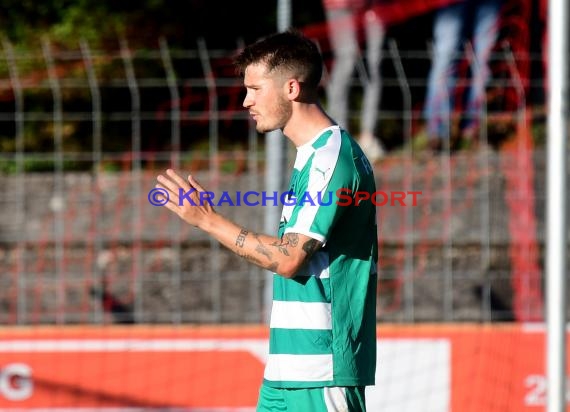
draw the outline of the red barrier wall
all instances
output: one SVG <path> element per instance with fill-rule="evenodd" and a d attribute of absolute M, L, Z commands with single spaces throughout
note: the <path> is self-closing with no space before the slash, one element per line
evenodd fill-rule
<path fill-rule="evenodd" d="M 25 410 L 75 408 L 142 408 L 179 407 L 188 410 L 247 410 L 254 408 L 263 372 L 264 357 L 267 350 L 267 329 L 263 326 L 223 327 L 68 327 L 8 328 L 0 330 L 0 409 L 21 408 Z M 397 411 L 403 403 L 423 405 L 431 411 L 543 411 L 546 397 L 545 362 L 545 331 L 541 325 L 493 325 L 380 325 L 378 329 L 378 346 L 379 350 L 377 384 L 366 391 L 370 410 Z M 399 390 L 403 393 L 401 400 L 397 398 Z"/>

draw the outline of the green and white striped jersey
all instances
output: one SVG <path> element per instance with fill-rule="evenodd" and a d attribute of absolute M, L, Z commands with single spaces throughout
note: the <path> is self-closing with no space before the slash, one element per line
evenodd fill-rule
<path fill-rule="evenodd" d="M 326 129 L 309 142 L 297 148 L 297 154 L 289 188 L 291 196 L 284 206 L 279 229 L 279 237 L 287 233 L 299 233 L 324 242 L 323 246 L 291 280 L 274 274 L 272 310 L 270 325 L 270 348 L 263 381 L 269 386 L 285 388 L 300 388 L 330 386 L 361 386 L 374 384 L 376 361 L 376 324 L 377 240 L 376 209 L 371 201 L 363 201 L 358 205 L 337 204 L 337 191 L 349 189 L 353 193 L 361 191 L 375 192 L 375 182 L 371 166 L 360 148 L 348 133 L 335 125 Z"/>

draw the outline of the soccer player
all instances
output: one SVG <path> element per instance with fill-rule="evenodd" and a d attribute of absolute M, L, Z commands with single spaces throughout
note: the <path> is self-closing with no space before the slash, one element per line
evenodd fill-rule
<path fill-rule="evenodd" d="M 274 273 L 269 352 L 257 406 L 258 411 L 324 412 L 329 411 L 365 411 L 365 386 L 374 384 L 376 364 L 376 332 L 377 232 L 375 207 L 370 200 L 341 205 L 327 200 L 342 189 L 344 193 L 375 192 L 375 183 L 372 168 L 358 144 L 326 114 L 319 103 L 318 92 L 322 71 L 322 58 L 314 42 L 293 30 L 269 36 L 245 48 L 236 59 L 236 67 L 244 79 L 246 94 L 243 104 L 256 123 L 256 130 L 261 133 L 279 129 L 296 146 L 297 154 L 290 181 L 291 198 L 304 200 L 284 203 L 277 236 L 251 232 L 217 213 L 209 203 L 199 201 L 199 193 L 205 190 L 191 175 L 184 179 L 171 169 L 158 176 L 157 186 L 168 191 L 169 201 L 165 206 L 184 220 L 207 233 L 239 256 Z M 179 189 L 191 193 L 193 202 L 179 200 Z"/>

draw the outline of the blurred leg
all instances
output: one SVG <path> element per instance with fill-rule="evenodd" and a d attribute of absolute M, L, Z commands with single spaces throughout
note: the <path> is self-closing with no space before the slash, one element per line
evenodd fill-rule
<path fill-rule="evenodd" d="M 326 87 L 327 97 L 327 108 L 330 115 L 341 127 L 348 128 L 349 124 L 348 113 L 348 103 L 350 91 L 350 85 L 357 57 L 359 52 L 357 35 L 353 12 L 349 9 L 341 9 L 339 10 L 331 10 L 326 12 L 327 16 L 330 39 L 334 59 L 330 77 Z"/>
<path fill-rule="evenodd" d="M 381 65 L 384 39 L 385 37 L 385 29 L 382 22 L 375 12 L 370 11 L 365 14 L 366 52 L 367 69 L 369 75 L 368 82 L 365 86 L 362 114 L 362 124 L 361 129 L 363 132 L 373 134 L 376 126 L 380 102 L 382 84 L 381 80 Z"/>
<path fill-rule="evenodd" d="M 449 135 L 453 87 L 456 80 L 455 66 L 456 56 L 459 50 L 461 43 L 463 26 L 464 4 L 456 4 L 441 9 L 436 14 L 434 22 L 434 30 L 432 66 L 429 73 L 424 113 L 427 124 L 427 133 L 430 138 L 442 138 Z"/>
<path fill-rule="evenodd" d="M 368 76 L 368 80 L 364 87 L 363 102 L 361 116 L 361 129 L 359 142 L 368 158 L 373 162 L 384 155 L 384 150 L 380 140 L 374 134 L 377 122 L 380 103 L 382 85 L 381 70 L 381 65 L 385 33 L 385 29 L 381 20 L 374 11 L 371 10 L 365 13 L 364 19 L 366 38 L 366 59 Z"/>
<path fill-rule="evenodd" d="M 475 61 L 472 65 L 472 78 L 469 91 L 466 108 L 465 119 L 462 125 L 462 131 L 465 131 L 467 135 L 474 133 L 478 126 L 482 108 L 486 98 L 486 86 L 489 80 L 491 74 L 489 64 L 490 56 L 498 37 L 500 21 L 500 13 L 502 4 L 502 0 L 482 0 L 477 3 L 474 14 L 473 39 L 473 45 Z"/>

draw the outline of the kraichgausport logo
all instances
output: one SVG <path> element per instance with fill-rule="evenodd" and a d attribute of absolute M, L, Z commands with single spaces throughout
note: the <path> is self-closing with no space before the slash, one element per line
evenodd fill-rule
<path fill-rule="evenodd" d="M 304 192 L 296 196 L 294 192 L 290 191 L 283 192 L 249 191 L 242 192 L 238 191 L 231 193 L 227 191 L 223 191 L 217 194 L 211 191 L 197 192 L 195 188 L 187 191 L 179 187 L 177 205 L 182 206 L 186 203 L 192 206 L 207 205 L 218 207 L 223 206 L 306 206 L 329 206 L 333 204 L 344 207 L 351 206 L 360 206 L 362 202 L 370 202 L 376 206 L 418 206 L 418 196 L 422 195 L 422 191 L 383 191 L 379 190 L 374 192 L 360 191 L 353 191 L 348 188 L 341 188 L 335 191 L 315 192 Z M 152 188 L 148 194 L 148 202 L 154 206 L 165 206 L 169 201 L 169 194 L 167 190 L 160 188 Z"/>

